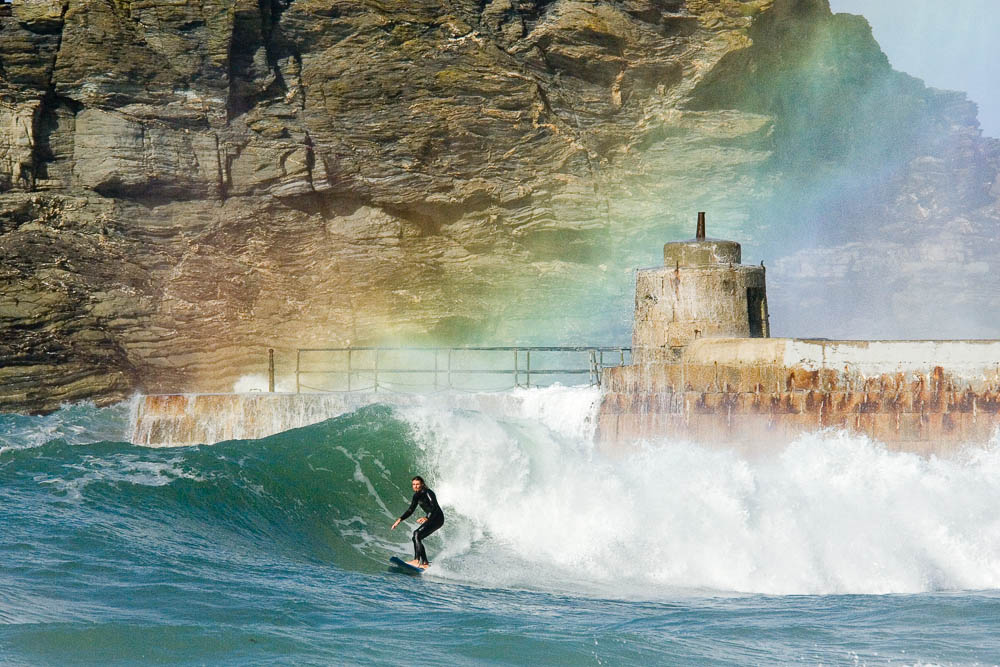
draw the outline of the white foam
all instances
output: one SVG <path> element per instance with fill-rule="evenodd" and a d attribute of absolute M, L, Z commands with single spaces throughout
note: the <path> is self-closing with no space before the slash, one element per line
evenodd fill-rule
<path fill-rule="evenodd" d="M 96 408 L 93 403 L 85 402 L 62 405 L 58 411 L 45 415 L 30 415 L 8 414 L 0 415 L 0 452 L 37 447 L 58 439 L 73 445 L 103 441 L 120 441 L 126 439 L 129 425 L 129 404 L 123 403 L 103 408 Z"/>
<path fill-rule="evenodd" d="M 614 461 L 596 454 L 583 423 L 593 423 L 596 402 L 592 389 L 529 390 L 507 402 L 507 414 L 489 413 L 442 403 L 402 409 L 424 446 L 428 479 L 448 513 L 437 571 L 490 585 L 581 589 L 655 597 L 687 589 L 777 594 L 904 593 L 949 589 L 995 589 L 1000 584 L 1000 445 L 972 451 L 948 460 L 893 453 L 863 437 L 829 432 L 807 435 L 763 458 L 747 460 L 733 451 L 708 449 L 685 442 L 658 442 Z"/>
<path fill-rule="evenodd" d="M 64 496 L 66 500 L 77 502 L 83 499 L 82 490 L 94 482 L 122 482 L 135 485 L 155 487 L 164 486 L 179 478 L 204 481 L 201 475 L 186 470 L 181 467 L 182 460 L 178 457 L 165 461 L 145 461 L 133 454 L 115 455 L 109 459 L 87 455 L 77 464 L 66 464 L 62 467 L 76 472 L 67 477 L 54 475 L 39 477 L 35 481 L 50 486 Z"/>
<path fill-rule="evenodd" d="M 268 376 L 261 374 L 251 374 L 242 376 L 234 383 L 232 391 L 236 393 L 270 392 Z M 296 390 L 294 381 L 284 378 L 276 378 L 275 391 L 281 393 L 290 393 Z"/>

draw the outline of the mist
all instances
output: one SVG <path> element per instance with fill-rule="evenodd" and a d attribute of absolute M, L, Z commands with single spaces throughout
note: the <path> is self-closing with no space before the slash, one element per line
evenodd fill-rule
<path fill-rule="evenodd" d="M 775 117 L 775 194 L 750 214 L 762 230 L 744 243 L 746 260 L 767 262 L 772 335 L 853 339 L 1000 338 L 999 291 L 990 276 L 1000 257 L 1000 186 L 997 143 L 982 136 L 1000 134 L 1000 105 L 991 84 L 997 80 L 997 47 L 986 43 L 1000 23 L 992 2 L 969 0 L 945 7 L 929 2 L 831 0 L 835 18 L 810 34 L 757 30 L 758 52 L 746 56 L 747 64 L 706 94 L 711 106 L 731 106 Z M 798 49 L 800 63 L 790 67 L 773 53 Z M 769 48 L 768 39 L 780 40 L 777 47 Z M 848 14 L 864 14 L 869 23 Z"/>
<path fill-rule="evenodd" d="M 1000 42 L 995 38 L 1000 32 L 1000 14 L 996 0 L 957 0 L 947 3 L 930 0 L 829 0 L 832 11 L 864 15 L 872 26 L 873 33 L 894 68 L 922 79 L 930 87 L 965 91 L 979 106 L 979 119 L 985 135 L 1000 138 L 1000 91 L 997 86 L 1000 76 Z"/>

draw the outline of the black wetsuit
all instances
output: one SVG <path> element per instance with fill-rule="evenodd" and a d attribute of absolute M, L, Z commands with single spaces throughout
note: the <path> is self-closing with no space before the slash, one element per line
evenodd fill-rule
<path fill-rule="evenodd" d="M 421 564 L 428 563 L 422 540 L 440 528 L 444 522 L 444 514 L 437 502 L 434 492 L 426 486 L 414 493 L 410 506 L 400 517 L 400 521 L 407 519 L 414 511 L 418 504 L 427 515 L 427 520 L 416 528 L 413 532 L 414 558 Z"/>

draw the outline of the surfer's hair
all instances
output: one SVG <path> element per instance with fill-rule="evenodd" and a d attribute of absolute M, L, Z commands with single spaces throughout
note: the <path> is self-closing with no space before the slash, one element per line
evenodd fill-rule
<path fill-rule="evenodd" d="M 414 476 L 411 481 L 420 481 L 422 485 L 426 485 L 426 483 L 422 477 L 420 476 Z"/>

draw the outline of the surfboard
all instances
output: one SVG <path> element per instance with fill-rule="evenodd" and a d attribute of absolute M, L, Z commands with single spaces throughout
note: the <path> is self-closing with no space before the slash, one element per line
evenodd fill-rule
<path fill-rule="evenodd" d="M 410 564 L 394 556 L 389 559 L 391 564 L 397 568 L 408 574 L 423 574 L 424 569 Z"/>

